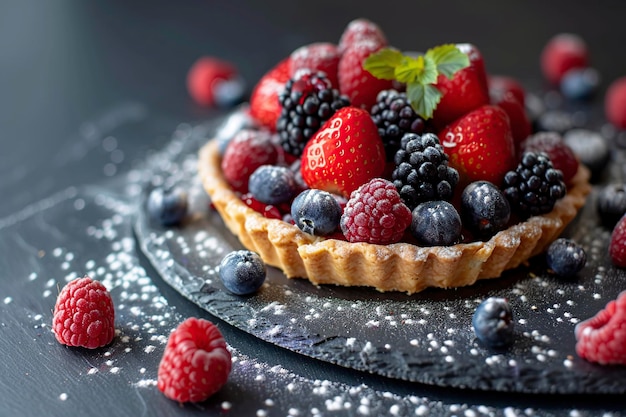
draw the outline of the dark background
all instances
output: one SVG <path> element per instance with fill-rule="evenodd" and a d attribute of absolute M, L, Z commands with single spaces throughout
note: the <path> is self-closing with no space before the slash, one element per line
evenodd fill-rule
<path fill-rule="evenodd" d="M 532 90 L 543 86 L 539 65 L 539 52 L 551 36 L 561 32 L 576 32 L 588 42 L 592 64 L 602 73 L 601 95 L 612 80 L 626 74 L 626 24 L 626 1 L 533 1 L 513 2 L 483 1 L 395 1 L 373 2 L 250 0 L 214 1 L 29 1 L 7 0 L 0 2 L 0 220 L 69 186 L 104 182 L 136 166 L 151 152 L 164 146 L 180 123 L 193 125 L 221 115 L 220 110 L 200 108 L 188 98 L 184 79 L 191 64 L 201 55 L 213 55 L 234 62 L 251 88 L 261 75 L 296 48 L 307 43 L 319 41 L 337 42 L 348 21 L 363 16 L 380 24 L 391 44 L 404 50 L 422 50 L 445 42 L 470 42 L 480 47 L 489 73 L 512 75 Z M 351 384 L 364 382 L 402 391 L 401 384 L 382 382 L 310 360 L 304 362 L 296 355 L 256 342 L 254 338 L 222 325 L 229 342 L 245 353 L 273 363 L 286 363 L 315 378 L 335 378 Z M 199 310 L 160 282 L 160 289 L 182 315 L 199 314 Z M 0 406 L 1 415 L 13 415 L 17 410 L 1 406 L 11 392 L 3 391 Z M 520 400 L 531 406 L 538 400 L 531 397 Z M 0 273 L 0 280 L 10 282 L 6 270 Z M 461 402 L 469 400 L 461 394 L 455 393 Z M 27 404 L 18 412 L 29 414 Z M 3 361 L 11 356 L 11 351 L 5 351 Z M 3 323 L 18 319 L 3 317 Z M 108 415 L 103 409 L 93 415 Z M 424 388 L 420 395 L 428 395 L 430 391 Z"/>

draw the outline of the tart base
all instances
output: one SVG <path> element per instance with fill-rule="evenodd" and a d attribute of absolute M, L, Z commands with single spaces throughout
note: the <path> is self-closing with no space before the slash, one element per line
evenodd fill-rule
<path fill-rule="evenodd" d="M 506 270 L 514 268 L 546 249 L 575 217 L 591 190 L 589 182 L 590 171 L 581 164 L 577 173 L 570 183 L 566 196 L 557 202 L 551 212 L 541 216 L 536 216 L 501 231 L 487 241 L 479 241 L 444 247 L 420 247 L 407 243 L 380 245 L 356 243 L 314 236 L 303 232 L 295 226 L 277 219 L 269 219 L 247 206 L 229 186 L 221 172 L 218 143 L 210 140 L 199 152 L 199 174 L 204 187 L 229 230 L 238 237 L 243 246 L 258 253 L 266 264 L 280 268 L 288 278 L 306 278 L 316 285 L 325 284 L 372 287 L 382 292 L 393 291 L 416 293 L 430 287 L 449 288 L 471 285 L 480 279 L 497 278 Z"/>

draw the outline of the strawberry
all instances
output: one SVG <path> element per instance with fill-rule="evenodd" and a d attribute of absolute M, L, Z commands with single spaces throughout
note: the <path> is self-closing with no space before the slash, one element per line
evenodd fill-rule
<path fill-rule="evenodd" d="M 363 64 L 367 57 L 384 47 L 378 42 L 370 40 L 363 40 L 347 47 L 340 59 L 338 67 L 338 80 L 340 93 L 348 97 L 353 106 L 363 108 L 369 110 L 376 103 L 376 99 L 379 92 L 393 87 L 393 81 L 386 79 L 380 79 L 375 77 L 371 73 L 364 69 Z"/>
<path fill-rule="evenodd" d="M 325 73 L 334 88 L 338 88 L 338 83 L 337 74 L 340 55 L 338 51 L 337 46 L 331 43 L 320 42 L 303 46 L 295 50 L 291 55 L 291 69 L 290 78 L 296 78 L 296 73 L 300 70 L 307 69 L 312 72 L 321 71 Z"/>
<path fill-rule="evenodd" d="M 577 324 L 575 328 L 576 346 L 576 351 L 579 356 L 589 361 L 598 363 L 603 365 L 614 364 L 626 365 L 626 290 L 618 295 L 617 299 L 609 301 L 604 309 L 600 311 L 593 317 Z"/>
<path fill-rule="evenodd" d="M 488 75 L 488 89 L 491 96 L 496 96 L 510 92 L 522 105 L 523 108 L 525 104 L 526 91 L 520 82 L 516 79 L 510 76 L 496 75 Z"/>
<path fill-rule="evenodd" d="M 532 126 L 523 105 L 512 91 L 498 90 L 490 90 L 491 103 L 501 107 L 508 115 L 510 123 L 516 151 L 519 151 L 519 144 L 523 141 L 532 133 Z"/>
<path fill-rule="evenodd" d="M 609 248 L 609 254 L 612 261 L 615 265 L 621 268 L 626 268 L 626 215 L 624 215 L 615 226 L 612 232 Z"/>
<path fill-rule="evenodd" d="M 350 193 L 369 180 L 382 174 L 385 167 L 385 153 L 383 143 L 378 133 L 377 129 L 368 112 L 362 109 L 350 106 L 338 110 L 319 130 L 309 141 L 305 147 L 302 155 L 301 170 L 302 177 L 309 187 L 319 189 L 349 197 Z"/>
<path fill-rule="evenodd" d="M 446 153 L 450 156 L 449 165 L 458 170 L 461 177 L 462 182 L 471 182 L 479 180 L 487 180 L 497 185 L 501 183 L 506 172 L 514 168 L 516 163 L 514 144 L 510 124 L 506 112 L 499 107 L 491 105 L 484 105 L 472 111 L 444 128 L 438 135 Z"/>
<path fill-rule="evenodd" d="M 291 74 L 291 58 L 285 58 L 263 76 L 256 85 L 252 92 L 250 100 L 250 115 L 259 122 L 259 124 L 273 131 L 276 129 L 276 123 L 280 115 L 281 107 L 278 100 L 278 96 L 283 89 Z"/>
<path fill-rule="evenodd" d="M 469 65 L 455 73 L 450 79 L 443 74 L 439 74 L 435 87 L 442 93 L 442 97 L 435 110 L 433 116 L 433 124 L 436 130 L 440 129 L 471 111 L 490 102 L 487 80 L 484 63 L 481 53 L 474 45 L 468 44 L 456 44 L 457 48 L 469 57 Z"/>
<path fill-rule="evenodd" d="M 344 51 L 352 45 L 364 40 L 372 41 L 378 44 L 382 47 L 387 45 L 387 41 L 385 35 L 378 25 L 364 18 L 358 18 L 349 23 L 342 34 L 338 46 L 338 50 L 341 55 Z"/>
<path fill-rule="evenodd" d="M 583 39 L 577 35 L 568 33 L 562 33 L 555 36 L 549 40 L 542 51 L 540 59 L 541 67 L 544 77 L 551 83 L 558 85 L 565 74 L 572 69 L 587 67 L 589 63 L 588 50 L 587 46 Z"/>

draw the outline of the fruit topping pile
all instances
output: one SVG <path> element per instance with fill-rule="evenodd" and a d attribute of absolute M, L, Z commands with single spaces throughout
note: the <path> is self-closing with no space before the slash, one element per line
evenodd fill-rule
<path fill-rule="evenodd" d="M 502 230 L 529 217 L 550 212 L 558 200 L 565 196 L 568 185 L 578 171 L 579 160 L 559 132 L 534 131 L 525 103 L 527 93 L 515 78 L 488 74 L 481 52 L 475 45 L 464 43 L 435 46 L 422 53 L 405 53 L 391 46 L 380 27 L 364 18 L 349 22 L 337 44 L 322 42 L 301 46 L 266 73 L 253 89 L 248 111 L 256 126 L 240 130 L 223 148 L 221 166 L 225 179 L 246 204 L 266 216 L 293 223 L 305 233 L 356 242 L 387 244 L 403 241 L 425 246 L 444 246 L 477 240 L 487 240 Z M 565 71 L 558 58 L 547 53 L 553 73 Z"/>

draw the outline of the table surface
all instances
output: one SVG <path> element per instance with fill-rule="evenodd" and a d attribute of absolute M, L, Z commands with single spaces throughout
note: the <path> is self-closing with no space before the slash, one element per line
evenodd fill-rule
<path fill-rule="evenodd" d="M 308 358 L 264 342 L 217 319 L 184 298 L 163 281 L 130 239 L 108 239 L 106 233 L 132 233 L 130 221 L 114 214 L 126 209 L 113 206 L 129 172 L 138 172 L 147 159 L 177 136 L 225 115 L 219 110 L 195 106 L 185 90 L 185 76 L 194 59 L 207 54 L 233 61 L 250 87 L 267 70 L 298 46 L 317 41 L 336 42 L 348 21 L 363 16 L 380 24 L 392 44 L 408 51 L 448 42 L 472 42 L 481 48 L 489 73 L 513 75 L 530 88 L 542 88 L 538 56 L 547 39 L 559 32 L 579 33 L 589 44 L 592 63 L 602 74 L 601 94 L 611 81 L 626 74 L 624 1 L 604 1 L 597 5 L 578 1 L 474 2 L 332 2 L 253 1 L 115 2 L 70 2 L 7 1 L 0 4 L 0 216 L 0 289 L 0 351 L 5 359 L 0 382 L 0 415 L 219 415 L 255 416 L 348 415 L 507 415 L 525 414 L 546 415 L 594 415 L 599 410 L 617 416 L 626 405 L 610 396 L 601 404 L 586 396 L 513 395 L 440 388 L 377 377 Z M 167 333 L 186 316 L 206 317 L 218 324 L 236 358 L 230 381 L 221 392 L 204 404 L 181 406 L 164 398 L 153 384 Z M 72 274 L 82 275 L 90 271 L 112 282 L 123 282 L 112 294 L 121 306 L 118 341 L 111 347 L 90 351 L 69 349 L 57 344 L 49 328 L 57 288 Z M 133 302 L 152 300 L 144 310 L 133 309 Z M 121 267 L 126 275 L 122 281 L 114 281 Z M 125 257 L 119 245 L 133 249 Z"/>

